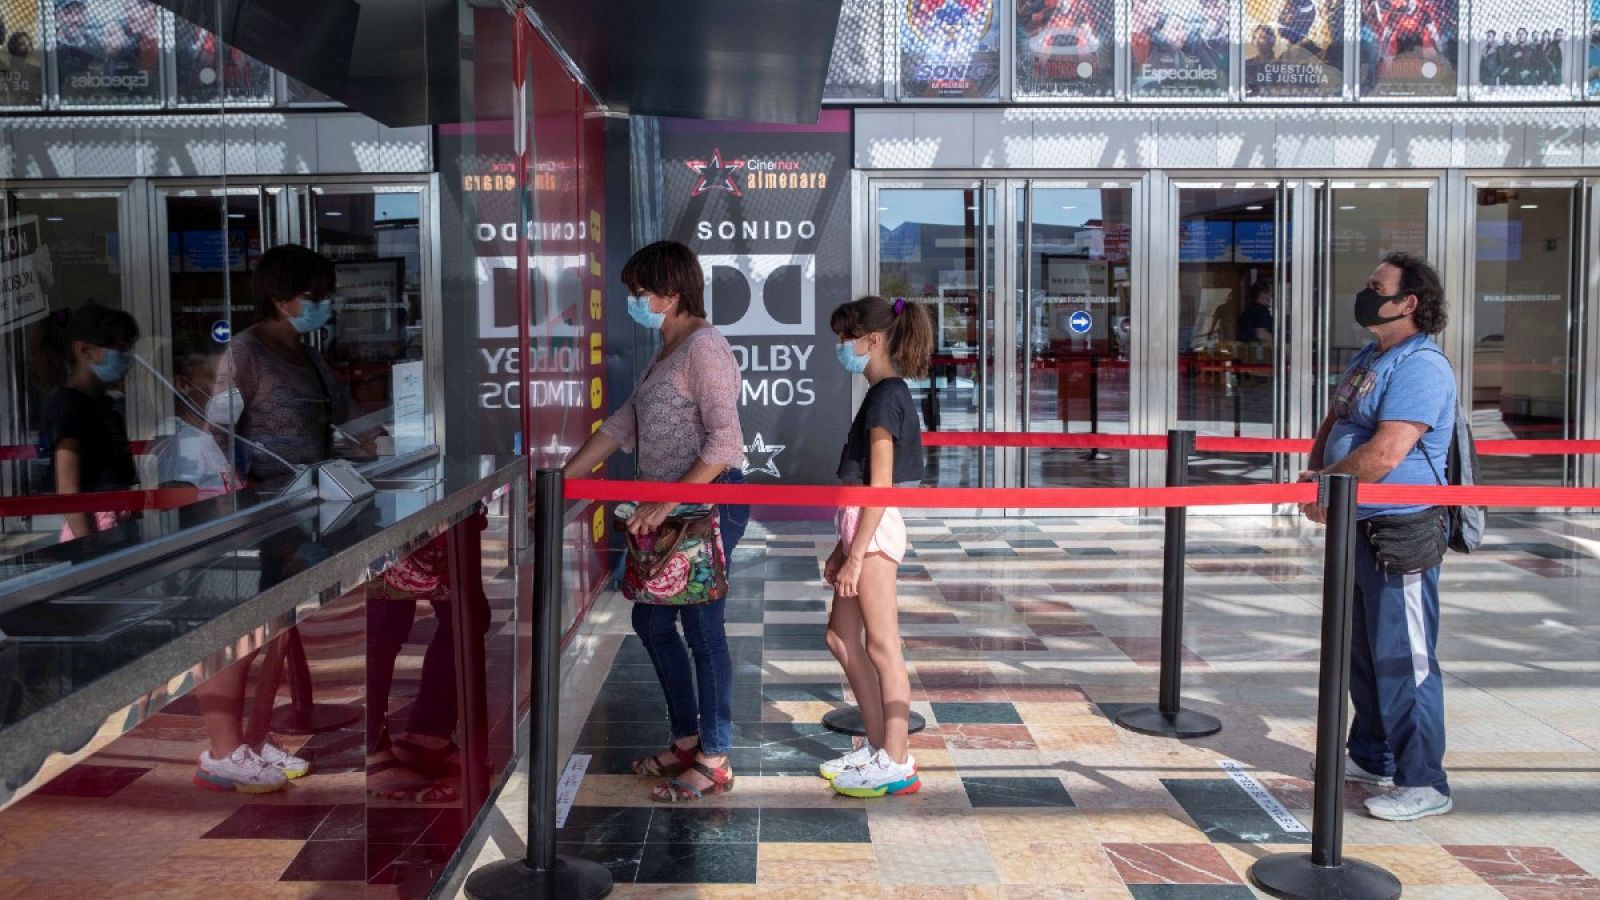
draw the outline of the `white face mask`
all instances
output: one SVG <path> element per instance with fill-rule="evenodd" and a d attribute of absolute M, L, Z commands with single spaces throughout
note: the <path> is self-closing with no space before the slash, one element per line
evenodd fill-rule
<path fill-rule="evenodd" d="M 235 387 L 211 397 L 206 403 L 205 412 L 206 418 L 211 424 L 226 428 L 236 425 L 244 410 L 244 399 L 240 390 Z"/>

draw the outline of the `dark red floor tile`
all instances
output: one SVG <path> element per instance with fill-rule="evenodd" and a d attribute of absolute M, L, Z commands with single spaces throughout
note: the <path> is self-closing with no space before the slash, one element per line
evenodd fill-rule
<path fill-rule="evenodd" d="M 109 798 L 129 785 L 149 771 L 149 767 L 111 766 L 80 763 L 53 779 L 35 793 L 45 796 L 91 798 Z"/>
<path fill-rule="evenodd" d="M 336 809 L 331 805 L 306 806 L 267 804 L 244 805 L 202 837 L 210 839 L 294 840 L 309 840 Z"/>
<path fill-rule="evenodd" d="M 281 881 L 303 882 L 330 881 L 365 882 L 367 873 L 368 844 L 361 840 L 330 840 L 308 842 L 280 877 Z"/>
<path fill-rule="evenodd" d="M 366 840 L 367 808 L 358 804 L 344 804 L 336 807 L 311 836 L 311 841 L 350 840 Z"/>

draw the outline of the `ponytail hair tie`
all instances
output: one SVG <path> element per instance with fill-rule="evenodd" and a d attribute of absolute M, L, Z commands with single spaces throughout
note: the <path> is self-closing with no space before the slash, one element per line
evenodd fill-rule
<path fill-rule="evenodd" d="M 906 306 L 906 302 L 904 298 L 896 298 L 893 305 L 893 312 L 897 317 L 902 314 Z"/>

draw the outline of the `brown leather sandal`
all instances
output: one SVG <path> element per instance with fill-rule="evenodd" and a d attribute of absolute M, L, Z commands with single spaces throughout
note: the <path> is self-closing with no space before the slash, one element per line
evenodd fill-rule
<path fill-rule="evenodd" d="M 661 803 L 684 803 L 702 800 L 705 794 L 722 794 L 733 790 L 735 778 L 730 764 L 712 770 L 701 762 L 694 762 L 690 767 L 711 782 L 710 786 L 704 789 L 700 789 L 685 783 L 676 778 L 655 787 L 652 791 L 652 800 Z"/>
<path fill-rule="evenodd" d="M 684 749 L 672 744 L 663 752 L 670 753 L 676 762 L 663 764 L 660 759 L 660 753 L 636 760 L 631 765 L 631 771 L 638 777 L 675 777 L 694 765 L 699 748 L 698 741 L 694 746 Z"/>

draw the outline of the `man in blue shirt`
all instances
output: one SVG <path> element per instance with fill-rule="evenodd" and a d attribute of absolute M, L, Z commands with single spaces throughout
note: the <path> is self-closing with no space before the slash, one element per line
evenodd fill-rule
<path fill-rule="evenodd" d="M 1303 480 L 1322 474 L 1352 474 L 1361 483 L 1443 485 L 1445 464 L 1453 433 L 1457 406 L 1455 374 L 1433 338 L 1446 324 L 1443 290 L 1437 273 L 1421 259 L 1396 252 L 1379 265 L 1355 301 L 1356 320 L 1377 338 L 1358 354 L 1342 376 L 1329 414 L 1319 429 Z M 1408 821 L 1449 812 L 1452 804 L 1443 758 L 1445 747 L 1442 678 L 1435 653 L 1439 619 L 1438 564 L 1419 572 L 1390 574 L 1373 547 L 1367 526 L 1357 528 L 1350 693 L 1355 715 L 1347 746 L 1345 778 L 1395 789 L 1365 801 L 1370 815 L 1392 821 Z M 1367 505 L 1358 507 L 1358 520 L 1403 516 L 1434 522 L 1427 506 Z M 1308 503 L 1301 510 L 1312 522 L 1325 522 L 1323 509 Z M 1441 521 L 1439 553 L 1443 552 Z"/>

